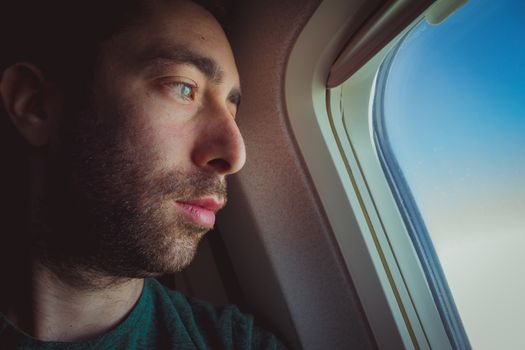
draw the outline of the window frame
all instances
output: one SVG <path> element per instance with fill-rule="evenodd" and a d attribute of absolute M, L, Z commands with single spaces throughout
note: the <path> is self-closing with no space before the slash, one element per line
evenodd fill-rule
<path fill-rule="evenodd" d="M 421 17 L 417 19 L 351 78 L 352 83 L 327 90 L 325 84 L 330 66 L 349 35 L 348 30 L 359 5 L 358 1 L 338 0 L 324 0 L 300 35 L 290 56 L 286 73 L 285 93 L 290 123 L 299 147 L 318 193 L 321 203 L 331 225 L 345 264 L 354 283 L 370 325 L 380 348 L 428 349 L 432 348 L 453 349 L 445 330 L 424 273 L 389 186 L 376 152 L 370 116 L 377 72 L 388 52 Z M 342 98 L 343 89 L 350 89 L 351 107 L 345 109 L 346 119 L 353 127 L 347 128 L 343 119 Z"/>

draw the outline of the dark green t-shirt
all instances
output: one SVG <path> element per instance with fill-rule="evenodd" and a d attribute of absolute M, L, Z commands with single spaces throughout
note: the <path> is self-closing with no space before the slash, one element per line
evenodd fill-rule
<path fill-rule="evenodd" d="M 0 314 L 0 349 L 29 349 L 48 350 L 69 349 L 78 350 L 95 349 L 99 350 L 106 349 L 124 349 L 128 350 L 143 349 L 284 349 L 283 345 L 271 334 L 255 326 L 252 316 L 243 314 L 234 306 L 228 306 L 217 309 L 209 304 L 186 297 L 178 292 L 167 289 L 153 279 L 146 279 L 142 294 L 134 308 L 129 315 L 119 326 L 105 334 L 93 340 L 72 343 L 60 342 L 45 342 L 37 340 L 23 332 L 6 319 L 4 315 Z"/>

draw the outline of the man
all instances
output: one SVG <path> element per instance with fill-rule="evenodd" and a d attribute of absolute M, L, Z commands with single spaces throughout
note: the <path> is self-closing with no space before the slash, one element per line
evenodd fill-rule
<path fill-rule="evenodd" d="M 216 212 L 226 203 L 226 177 L 241 169 L 245 160 L 245 149 L 235 118 L 240 99 L 239 79 L 231 49 L 218 21 L 201 5 L 185 0 L 115 1 L 108 4 L 96 0 L 88 2 L 59 1 L 47 2 L 23 1 L 3 12 L 3 48 L 0 87 L 1 104 L 25 148 L 24 152 L 17 151 L 16 158 L 27 157 L 28 181 L 27 221 L 12 223 L 2 231 L 3 237 L 21 237 L 19 247 L 26 247 L 10 255 L 13 272 L 3 282 L 0 321 L 0 348 L 41 349 L 131 349 L 282 348 L 275 337 L 254 326 L 252 318 L 241 314 L 234 306 L 217 309 L 166 289 L 150 277 L 179 271 L 190 263 L 201 238 L 214 224 Z"/>

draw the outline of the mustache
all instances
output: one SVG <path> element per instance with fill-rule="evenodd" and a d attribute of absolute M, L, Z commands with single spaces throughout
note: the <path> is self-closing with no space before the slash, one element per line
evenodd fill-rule
<path fill-rule="evenodd" d="M 159 187 L 164 196 L 172 197 L 176 200 L 187 200 L 208 197 L 215 197 L 221 201 L 227 202 L 227 183 L 225 178 L 205 172 L 200 172 L 186 173 L 178 171 L 171 171 L 161 176 Z"/>

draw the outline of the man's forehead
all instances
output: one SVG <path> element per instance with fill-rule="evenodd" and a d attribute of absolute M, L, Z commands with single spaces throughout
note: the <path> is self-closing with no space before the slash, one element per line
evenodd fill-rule
<path fill-rule="evenodd" d="M 202 7 L 191 1 L 154 1 L 149 9 L 141 20 L 136 23 L 140 28 L 140 32 L 142 39 L 152 40 L 155 36 L 158 40 L 163 38 L 166 39 L 177 40 L 179 44 L 186 44 L 199 43 L 212 45 L 217 44 L 217 49 L 226 45 L 229 49 L 229 44 L 223 31 L 221 26 L 212 14 Z"/>
<path fill-rule="evenodd" d="M 228 41 L 218 22 L 204 9 L 190 2 L 183 2 L 175 1 L 169 6 L 149 11 L 145 18 L 132 26 L 116 37 L 110 45 L 116 46 L 108 49 L 117 53 L 119 60 L 128 61 L 141 65 L 148 64 L 158 65 L 174 63 L 191 63 L 201 70 L 209 78 L 219 82 L 224 80 L 225 74 L 237 76 L 237 70 L 231 49 Z M 183 8 L 175 7 L 184 4 Z"/>

